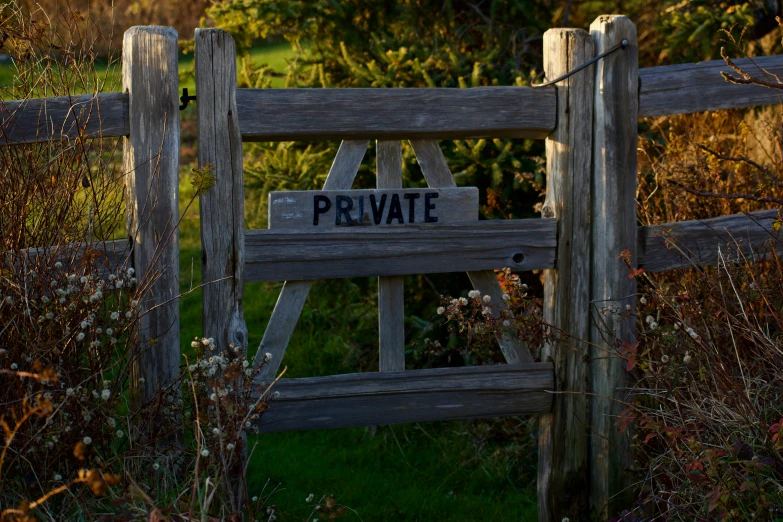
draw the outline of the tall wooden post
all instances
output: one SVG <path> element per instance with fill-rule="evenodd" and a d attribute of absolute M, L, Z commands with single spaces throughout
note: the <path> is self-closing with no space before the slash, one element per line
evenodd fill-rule
<path fill-rule="evenodd" d="M 635 320 L 625 316 L 636 307 L 636 283 L 621 256 L 624 250 L 630 252 L 633 264 L 637 262 L 636 179 L 637 124 L 638 116 L 638 53 L 636 27 L 627 17 L 616 15 L 600 16 L 590 27 L 596 53 L 602 53 L 626 39 L 629 45 L 595 64 L 593 140 L 591 275 L 591 300 L 592 308 L 590 376 L 591 449 L 590 453 L 591 485 L 591 506 L 597 519 L 604 520 L 630 505 L 630 478 L 628 469 L 632 461 L 629 435 L 618 433 L 617 418 L 629 399 L 630 378 L 625 369 L 626 362 L 617 354 L 621 343 L 635 343 Z"/>
<path fill-rule="evenodd" d="M 202 244 L 202 267 L 203 281 L 208 284 L 203 287 L 203 332 L 206 337 L 213 337 L 218 347 L 223 350 L 230 344 L 243 348 L 247 348 L 248 338 L 243 314 L 244 226 L 244 191 L 242 145 L 236 103 L 236 54 L 234 41 L 228 32 L 216 29 L 197 29 L 195 33 L 195 57 L 198 118 L 198 160 L 200 169 L 210 166 L 215 185 L 200 196 L 200 220 Z"/>
<path fill-rule="evenodd" d="M 225 350 L 231 345 L 247 350 L 248 334 L 243 312 L 244 260 L 244 189 L 242 143 L 236 101 L 236 53 L 234 40 L 227 31 L 216 29 L 195 29 L 195 59 L 198 120 L 198 168 L 209 168 L 215 184 L 200 196 L 200 221 L 202 245 L 202 276 L 205 283 L 202 296 L 202 329 L 204 337 L 213 337 L 219 350 Z M 245 445 L 237 450 L 238 460 L 229 471 L 231 484 L 229 491 L 231 507 L 235 513 L 241 513 L 245 497 L 245 487 L 243 477 L 247 453 Z"/>
<path fill-rule="evenodd" d="M 555 394 L 552 413 L 541 415 L 539 426 L 539 466 L 538 489 L 539 522 L 553 522 L 585 520 L 589 517 L 589 505 L 587 365 L 589 327 L 590 227 L 590 187 L 594 71 L 586 69 L 557 84 L 557 127 L 546 141 L 547 173 L 547 192 L 542 217 L 558 219 L 558 253 L 555 268 L 544 272 L 544 319 L 566 335 L 542 347 L 542 361 L 555 363 Z M 590 34 L 580 29 L 550 29 L 544 35 L 544 69 L 547 78 L 557 78 L 594 57 L 594 45 Z"/>
<path fill-rule="evenodd" d="M 140 285 L 147 288 L 140 304 L 141 316 L 138 327 L 139 352 L 135 360 L 133 375 L 142 402 L 147 402 L 160 390 L 171 384 L 178 375 L 180 354 L 179 325 L 179 288 L 178 197 L 179 141 L 178 78 L 178 38 L 175 30 L 168 27 L 142 26 L 132 28 L 124 33 L 122 75 L 124 88 L 129 94 L 129 135 L 123 143 L 123 166 L 126 173 L 127 230 L 133 244 L 133 263 Z"/>

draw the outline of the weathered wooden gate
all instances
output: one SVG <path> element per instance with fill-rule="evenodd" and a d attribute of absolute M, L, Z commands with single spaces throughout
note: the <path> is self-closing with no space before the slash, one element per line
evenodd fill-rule
<path fill-rule="evenodd" d="M 637 69 L 636 30 L 625 16 L 601 16 L 588 31 L 555 28 L 544 35 L 545 73 L 553 79 L 627 40 L 627 46 L 550 88 L 499 87 L 464 89 L 236 89 L 235 44 L 226 32 L 209 29 L 196 32 L 196 72 L 200 166 L 212 165 L 217 184 L 201 197 L 204 295 L 204 332 L 222 344 L 248 345 L 242 302 L 244 281 L 286 280 L 258 353 L 274 356 L 262 379 L 270 380 L 277 370 L 314 279 L 379 275 L 380 373 L 280 380 L 280 399 L 261 420 L 261 431 L 272 431 L 540 413 L 539 520 L 603 518 L 629 505 L 630 440 L 615 429 L 615 418 L 629 398 L 630 381 L 616 346 L 634 340 L 634 321 L 622 321 L 613 310 L 635 310 L 637 288 L 619 254 L 628 250 L 635 266 L 653 272 L 718 262 L 718 247 L 729 243 L 749 256 L 776 238 L 777 210 L 638 228 L 635 212 L 637 118 L 779 103 L 778 91 L 723 82 L 719 73 L 731 71 L 722 61 Z M 140 278 L 152 272 L 159 276 L 141 306 L 145 312 L 139 340 L 149 346 L 138 366 L 136 384 L 147 399 L 174 381 L 179 370 L 177 205 L 178 191 L 177 35 L 171 28 L 137 27 L 126 32 L 123 48 L 123 92 L 2 102 L 3 146 L 56 139 L 125 137 L 129 238 L 100 245 L 112 266 L 125 263 L 131 245 L 131 262 Z M 456 185 L 436 140 L 497 137 L 546 139 L 547 195 L 541 219 L 408 224 L 404 226 L 298 229 L 278 220 L 269 230 L 244 230 L 241 141 L 343 140 L 323 190 L 348 192 L 371 138 L 377 141 L 378 189 L 401 190 L 401 140 L 409 140 L 430 188 L 444 195 Z M 507 267 L 518 271 L 544 269 L 544 314 L 548 322 L 579 340 L 541 348 L 541 363 L 534 363 L 529 350 L 508 336 L 497 339 L 509 365 L 405 371 L 403 327 L 402 274 L 467 271 L 474 287 L 503 304 L 493 270 Z M 783 55 L 734 62 L 756 73 L 783 76 Z M 601 313 L 601 327 L 590 317 Z"/>

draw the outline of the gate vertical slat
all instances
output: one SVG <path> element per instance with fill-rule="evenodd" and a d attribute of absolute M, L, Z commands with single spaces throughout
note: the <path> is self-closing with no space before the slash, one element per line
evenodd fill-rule
<path fill-rule="evenodd" d="M 132 260 L 140 286 L 146 287 L 145 297 L 140 304 L 141 316 L 138 325 L 138 350 L 133 369 L 134 381 L 140 392 L 139 399 L 147 403 L 158 391 L 167 387 L 178 377 L 180 359 L 179 324 L 179 260 L 178 221 L 179 113 L 177 104 L 178 86 L 178 38 L 175 30 L 169 27 L 137 26 L 124 33 L 122 73 L 124 90 L 129 93 L 129 136 L 124 139 L 123 147 L 128 235 L 133 244 Z"/>
<path fill-rule="evenodd" d="M 242 146 L 236 102 L 236 53 L 233 38 L 226 31 L 215 29 L 197 29 L 195 33 L 195 59 L 198 120 L 198 162 L 201 169 L 209 167 L 215 185 L 200 195 L 200 219 L 202 246 L 203 310 L 203 336 L 214 338 L 219 349 L 225 349 L 230 344 L 243 348 L 247 347 L 247 329 L 243 315 L 244 227 L 244 192 Z"/>
<path fill-rule="evenodd" d="M 638 53 L 636 27 L 626 16 L 608 15 L 597 18 L 590 27 L 596 54 L 605 52 L 625 39 L 630 43 L 624 50 L 616 52 L 601 60 L 595 66 L 593 140 L 591 271 L 591 299 L 593 320 L 591 326 L 590 386 L 591 446 L 590 458 L 591 480 L 591 506 L 597 518 L 606 519 L 630 505 L 631 496 L 629 468 L 632 463 L 629 432 L 618 433 L 617 416 L 627 405 L 631 380 L 625 369 L 626 361 L 617 355 L 618 344 L 635 342 L 635 319 L 627 316 L 636 308 L 636 282 L 621 257 L 623 251 L 629 251 L 633 263 L 637 263 L 636 177 L 637 167 L 638 77 Z"/>
<path fill-rule="evenodd" d="M 380 277 L 378 282 L 379 334 L 379 371 L 405 371 L 405 366 L 404 350 L 405 346 L 404 302 L 404 276 L 388 276 Z M 377 189 L 402 188 L 402 154 L 400 141 L 380 141 L 376 141 L 377 160 Z"/>
<path fill-rule="evenodd" d="M 539 428 L 538 500 L 540 522 L 559 522 L 564 519 L 583 520 L 588 516 L 588 432 L 587 365 L 589 325 L 590 229 L 590 188 L 593 101 L 593 71 L 587 69 L 558 84 L 557 127 L 546 140 L 547 184 L 546 200 L 542 210 L 543 217 L 557 219 L 559 243 L 555 268 L 544 272 L 544 320 L 559 331 L 551 333 L 557 337 L 560 331 L 569 334 L 542 347 L 541 361 L 554 363 L 556 390 L 552 412 L 540 415 Z M 580 29 L 550 29 L 543 35 L 544 69 L 547 79 L 557 78 L 594 57 L 594 46 L 590 34 Z"/>

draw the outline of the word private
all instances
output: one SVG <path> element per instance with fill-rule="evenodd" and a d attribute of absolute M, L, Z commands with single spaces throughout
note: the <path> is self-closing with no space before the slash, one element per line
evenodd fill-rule
<path fill-rule="evenodd" d="M 380 189 L 271 192 L 269 196 L 269 228 L 326 228 L 360 226 L 380 226 L 438 224 L 478 220 L 478 190 L 475 186 L 443 189 Z"/>

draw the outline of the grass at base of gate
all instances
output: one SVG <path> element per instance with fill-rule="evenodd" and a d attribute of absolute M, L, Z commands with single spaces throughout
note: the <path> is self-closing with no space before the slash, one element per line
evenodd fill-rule
<path fill-rule="evenodd" d="M 465 433 L 469 421 L 460 422 L 381 427 L 373 437 L 363 428 L 268 434 L 250 437 L 250 446 L 256 445 L 248 471 L 250 495 L 259 495 L 268 478 L 267 493 L 280 484 L 270 501 L 284 510 L 277 520 L 307 520 L 315 504 L 307 504 L 304 499 L 312 492 L 318 500 L 323 495 L 334 495 L 339 503 L 350 508 L 343 520 L 429 520 L 452 521 L 497 520 L 536 521 L 535 481 L 532 476 L 526 484 L 513 484 L 511 469 L 505 469 L 503 460 L 489 458 L 492 449 L 476 450 Z M 377 285 L 371 281 L 344 281 L 314 285 L 284 360 L 289 377 L 322 375 L 355 371 L 360 343 L 377 343 Z M 249 332 L 251 354 L 255 352 L 281 288 L 279 283 L 252 283 L 245 285 L 244 298 L 245 317 Z M 181 287 L 183 292 L 201 285 L 199 214 L 197 200 L 180 223 L 180 245 Z M 181 336 L 183 354 L 191 354 L 190 341 L 201 334 L 201 289 L 196 289 L 181 299 Z M 180 187 L 182 208 L 192 197 L 192 189 L 185 175 Z"/>

